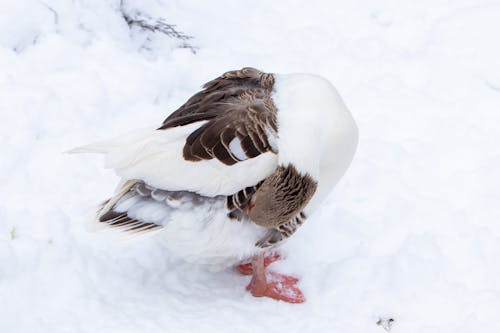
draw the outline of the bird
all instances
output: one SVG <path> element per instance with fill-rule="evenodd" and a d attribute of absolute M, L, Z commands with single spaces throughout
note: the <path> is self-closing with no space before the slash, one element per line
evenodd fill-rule
<path fill-rule="evenodd" d="M 291 303 L 302 303 L 306 298 L 298 286 L 298 278 L 271 271 L 268 266 L 281 258 L 278 247 L 289 239 L 318 207 L 344 174 L 352 162 L 358 143 L 358 128 L 351 114 L 334 86 L 322 76 L 304 73 L 284 74 L 268 73 L 249 67 L 240 69 L 228 71 L 207 83 L 158 126 L 139 129 L 115 138 L 75 148 L 71 153 L 99 153 L 105 155 L 105 167 L 113 169 L 121 179 L 116 192 L 99 206 L 94 223 L 127 235 L 156 234 L 166 245 L 170 253 L 189 262 L 226 268 L 234 265 L 241 274 L 253 275 L 246 289 L 254 296 L 270 298 Z"/>

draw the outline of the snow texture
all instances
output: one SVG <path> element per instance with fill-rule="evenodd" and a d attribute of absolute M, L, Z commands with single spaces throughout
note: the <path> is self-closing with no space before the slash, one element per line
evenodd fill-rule
<path fill-rule="evenodd" d="M 2 159 L 0 170 L 0 332 L 380 332 L 427 333 L 500 332 L 500 208 L 500 129 L 500 2 L 491 0 L 355 1 L 219 1 L 19 0 L 0 0 L 0 143 Z M 61 152 L 86 143 L 113 137 L 137 127 L 156 126 L 205 82 L 225 71 L 250 66 L 271 72 L 309 72 L 325 76 L 335 84 L 359 125 L 359 148 L 350 169 L 323 206 L 282 249 L 288 259 L 272 265 L 275 270 L 300 276 L 307 303 L 294 305 L 253 297 L 244 290 L 249 278 L 230 270 L 214 273 L 201 266 L 185 263 L 166 253 L 159 239 L 152 238 L 125 244 L 113 242 L 103 233 L 87 233 L 83 225 L 93 217 L 96 204 L 110 195 L 119 179 L 94 156 L 68 156 Z M 160 19 L 192 39 L 177 38 L 143 28 L 137 22 Z"/>

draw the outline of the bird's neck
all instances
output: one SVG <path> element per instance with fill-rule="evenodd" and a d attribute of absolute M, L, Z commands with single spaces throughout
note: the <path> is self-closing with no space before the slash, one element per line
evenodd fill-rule
<path fill-rule="evenodd" d="M 343 175 L 351 162 L 357 145 L 358 135 L 356 124 L 335 88 L 325 79 L 314 75 L 306 74 L 293 74 L 289 75 L 275 75 L 275 84 L 273 98 L 277 108 L 278 139 L 277 144 L 279 153 L 277 162 L 281 165 L 293 164 L 300 173 L 310 175 L 319 184 L 316 192 L 306 207 L 306 212 L 312 211 L 323 201 Z"/>

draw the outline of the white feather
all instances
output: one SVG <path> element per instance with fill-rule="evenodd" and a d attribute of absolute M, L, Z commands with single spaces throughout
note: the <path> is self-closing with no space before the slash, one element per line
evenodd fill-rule
<path fill-rule="evenodd" d="M 117 138 L 74 149 L 69 152 L 93 152 L 105 154 L 106 167 L 114 169 L 119 176 L 125 179 L 140 179 L 154 187 L 174 191 L 191 191 L 205 196 L 228 195 L 233 194 L 246 187 L 254 185 L 272 173 L 277 164 L 277 156 L 272 153 L 264 153 L 255 158 L 245 160 L 230 166 L 224 164 L 216 159 L 194 162 L 185 160 L 182 152 L 187 136 L 201 126 L 205 122 L 198 122 L 187 126 L 176 127 L 166 130 L 142 130 L 133 132 Z"/>
<path fill-rule="evenodd" d="M 229 144 L 229 150 L 230 148 L 232 154 L 239 160 L 242 161 L 248 159 L 248 158 L 243 150 L 241 146 L 241 141 L 238 137 L 234 137 Z"/>
<path fill-rule="evenodd" d="M 269 231 L 247 220 L 238 221 L 230 219 L 225 208 L 225 196 L 220 196 L 202 200 L 194 194 L 186 192 L 168 192 L 165 199 L 138 195 L 120 200 L 113 210 L 120 212 L 126 212 L 129 217 L 140 222 L 156 223 L 164 228 L 155 230 L 155 234 L 169 252 L 178 257 L 190 262 L 211 265 L 212 269 L 223 268 L 249 257 L 262 250 L 254 245 Z M 135 234 L 123 233 L 116 233 L 126 240 L 132 239 Z"/>
<path fill-rule="evenodd" d="M 292 164 L 304 174 L 308 174 L 318 181 L 318 189 L 306 208 L 308 215 L 324 199 L 346 170 L 352 159 L 357 145 L 357 128 L 351 116 L 334 87 L 326 80 L 317 76 L 305 74 L 277 75 L 273 98 L 278 110 L 277 118 L 278 130 L 277 141 L 274 134 L 269 136 L 270 144 L 279 154 L 265 153 L 247 160 L 239 140 L 235 139 L 229 145 L 232 153 L 242 161 L 230 166 L 225 165 L 216 159 L 193 162 L 184 160 L 182 151 L 187 137 L 205 122 L 199 122 L 166 130 L 147 129 L 133 132 L 121 137 L 75 149 L 70 152 L 95 152 L 105 154 L 107 167 L 112 168 L 124 179 L 139 179 L 154 187 L 171 191 L 188 191 L 211 197 L 233 194 L 246 187 L 254 185 L 271 174 L 279 163 L 283 165 Z M 164 227 L 155 234 L 164 242 L 167 249 L 175 255 L 192 262 L 207 263 L 223 267 L 261 251 L 254 245 L 268 230 L 248 221 L 238 222 L 228 218 L 223 199 L 214 198 L 198 204 L 167 198 L 160 204 L 157 200 L 164 200 L 161 193 L 148 199 L 127 199 L 117 204 L 117 209 L 128 213 L 130 217 L 140 220 L 154 222 Z"/>
<path fill-rule="evenodd" d="M 273 99 L 278 109 L 278 138 L 277 142 L 279 153 L 278 157 L 280 165 L 292 164 L 300 171 L 313 177 L 318 183 L 318 188 L 305 210 L 310 214 L 333 188 L 345 172 L 350 164 L 357 146 L 358 138 L 358 132 L 357 127 L 351 115 L 334 86 L 327 80 L 317 75 L 305 74 L 291 74 L 289 75 L 275 75 L 275 91 Z"/>

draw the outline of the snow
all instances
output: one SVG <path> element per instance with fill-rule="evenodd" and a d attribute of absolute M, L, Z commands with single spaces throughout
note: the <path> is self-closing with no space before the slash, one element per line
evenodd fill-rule
<path fill-rule="evenodd" d="M 0 19 L 0 139 L 2 159 L 0 166 L 0 332 L 233 332 L 299 332 L 381 332 L 392 317 L 391 332 L 499 332 L 500 290 L 500 211 L 497 206 L 500 198 L 500 148 L 500 45 L 498 41 L 500 3 L 488 0 L 391 1 L 249 1 L 127 1 L 81 0 L 1 1 Z M 184 263 L 166 254 L 160 241 L 152 238 L 125 244 L 113 242 L 105 234 L 86 233 L 84 225 L 94 214 L 95 204 L 108 197 L 119 179 L 96 157 L 67 155 L 62 152 L 79 145 L 109 138 L 138 127 L 156 126 L 205 82 L 227 70 L 248 66 L 276 73 L 309 72 L 325 76 L 335 84 L 359 125 L 360 143 L 353 164 L 326 203 L 283 248 L 288 258 L 272 265 L 275 270 L 298 275 L 308 302 L 297 306 L 253 297 L 243 290 L 250 279 L 230 270 L 214 273 L 201 266 Z M 138 26 L 128 27 L 122 14 L 164 19 L 195 39 L 179 40 L 141 30 Z"/>

